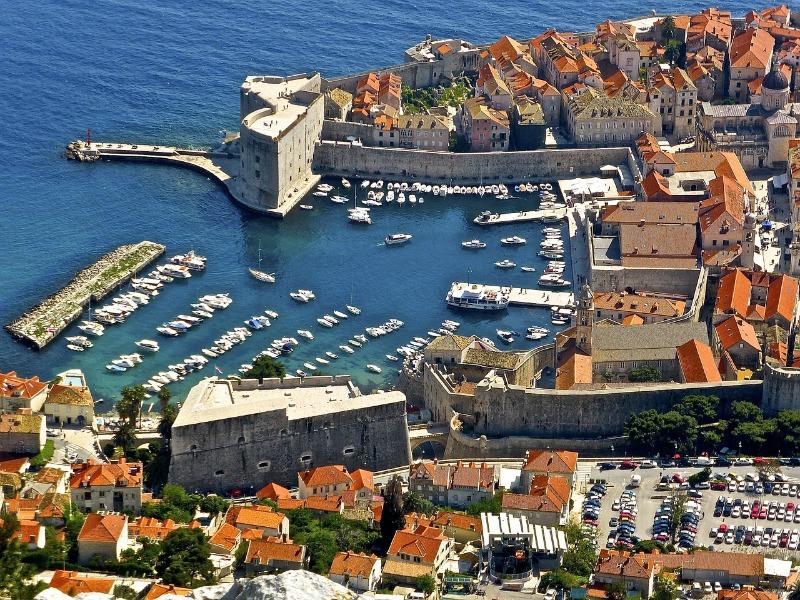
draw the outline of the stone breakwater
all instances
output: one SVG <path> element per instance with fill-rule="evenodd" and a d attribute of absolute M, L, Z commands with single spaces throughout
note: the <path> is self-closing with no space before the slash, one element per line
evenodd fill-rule
<path fill-rule="evenodd" d="M 99 301 L 120 284 L 130 278 L 138 271 L 164 253 L 166 246 L 148 241 L 143 241 L 135 244 L 123 245 L 104 255 L 90 266 L 78 272 L 66 286 L 48 297 L 31 309 L 5 326 L 5 329 L 15 337 L 31 344 L 40 350 L 54 339 L 70 324 L 77 319 L 90 301 Z"/>

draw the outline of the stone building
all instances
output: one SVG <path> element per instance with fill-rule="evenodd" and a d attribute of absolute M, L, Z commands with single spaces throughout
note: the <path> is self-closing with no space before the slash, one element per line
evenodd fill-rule
<path fill-rule="evenodd" d="M 353 105 L 353 94 L 340 88 L 334 88 L 326 91 L 324 98 L 325 111 L 324 115 L 326 119 L 331 119 L 345 121 L 349 115 Z"/>
<path fill-rule="evenodd" d="M 423 575 L 429 575 L 435 578 L 445 570 L 445 562 L 453 545 L 453 540 L 445 536 L 441 530 L 435 527 L 420 526 L 413 530 L 405 529 L 396 531 L 389 548 L 383 567 L 383 575 L 392 577 L 401 583 L 416 584 L 417 578 Z"/>
<path fill-rule="evenodd" d="M 90 563 L 95 555 L 107 560 L 119 560 L 121 552 L 128 544 L 128 516 L 110 513 L 90 513 L 86 517 L 77 538 L 79 555 L 78 562 L 85 565 Z"/>
<path fill-rule="evenodd" d="M 641 554 L 632 554 L 626 551 L 605 550 L 601 551 L 593 573 L 593 582 L 602 586 L 621 585 L 630 592 L 638 592 L 642 598 L 649 598 L 653 592 L 656 574 L 661 570 L 658 564 L 649 555 Z"/>
<path fill-rule="evenodd" d="M 0 373 L 0 410 L 7 411 L 15 411 L 19 409 L 28 409 L 34 412 L 40 412 L 47 396 L 47 383 L 39 380 L 38 376 L 27 378 L 19 376 L 14 370 L 7 373 Z"/>
<path fill-rule="evenodd" d="M 61 374 L 62 382 L 52 385 L 47 392 L 47 398 L 44 404 L 43 409 L 48 421 L 64 425 L 76 424 L 80 426 L 92 426 L 94 422 L 94 401 L 83 374 L 79 369 L 74 369 Z M 65 376 L 68 383 L 63 383 Z M 73 385 L 73 381 L 81 382 Z"/>
<path fill-rule="evenodd" d="M 653 134 L 658 133 L 660 124 L 658 119 L 648 107 L 620 98 L 611 98 L 591 88 L 587 88 L 583 93 L 574 95 L 570 101 L 566 103 L 563 116 L 568 134 L 578 147 L 630 145 L 642 132 Z"/>
<path fill-rule="evenodd" d="M 321 80 L 318 73 L 286 77 L 248 76 L 240 88 L 240 137 L 241 161 L 238 178 L 231 187 L 232 194 L 242 203 L 257 211 L 282 215 L 292 208 L 319 179 L 311 170 L 315 146 L 321 137 L 325 108 L 325 100 L 321 91 Z"/>
<path fill-rule="evenodd" d="M 649 109 L 660 118 L 661 124 L 660 130 L 663 135 L 670 135 L 680 139 L 694 134 L 696 126 L 696 115 L 695 115 L 698 91 L 696 86 L 686 71 L 675 66 L 668 71 L 658 71 L 651 79 L 648 91 Z"/>
<path fill-rule="evenodd" d="M 746 102 L 750 100 L 748 83 L 764 77 L 770 69 L 775 44 L 775 40 L 767 31 L 757 28 L 748 28 L 735 36 L 731 42 L 729 53 L 729 83 L 728 96 L 739 102 Z"/>
<path fill-rule="evenodd" d="M 90 459 L 84 463 L 72 464 L 72 475 L 70 479 L 70 492 L 72 504 L 83 512 L 99 511 L 131 512 L 137 515 L 141 509 L 143 470 L 142 463 L 129 463 L 122 458 L 107 464 L 97 464 Z"/>
<path fill-rule="evenodd" d="M 381 560 L 377 556 L 348 551 L 337 553 L 334 557 L 328 575 L 329 579 L 351 589 L 363 592 L 376 590 L 381 577 Z"/>
<path fill-rule="evenodd" d="M 697 148 L 702 151 L 713 150 L 734 152 L 745 169 L 768 167 L 772 168 L 786 164 L 790 140 L 795 137 L 797 128 L 797 116 L 800 111 L 800 104 L 789 103 L 789 82 L 785 74 L 775 69 L 765 76 L 762 83 L 759 103 L 728 105 L 713 105 L 707 102 L 701 103 L 699 114 Z"/>
<path fill-rule="evenodd" d="M 220 492 L 235 488 L 256 491 L 271 481 L 287 486 L 295 484 L 298 470 L 307 470 L 317 465 L 342 464 L 351 471 L 363 466 L 374 471 L 410 463 L 410 449 L 405 414 L 405 396 L 399 392 L 362 395 L 347 376 L 274 379 L 233 381 L 210 378 L 198 383 L 189 393 L 172 428 L 170 480 L 189 489 Z"/>
<path fill-rule="evenodd" d="M 469 145 L 472 152 L 489 152 L 504 151 L 509 149 L 510 133 L 510 124 L 507 113 L 487 106 L 485 99 L 481 97 L 467 99 L 461 107 L 457 116 L 457 122 L 460 127 L 460 133 Z"/>
<path fill-rule="evenodd" d="M 459 508 L 463 508 L 492 497 L 495 490 L 495 475 L 494 468 L 485 464 L 467 463 L 460 461 L 455 465 L 426 461 L 420 461 L 411 464 L 409 468 L 409 490 L 415 492 L 435 504 Z"/>
<path fill-rule="evenodd" d="M 0 453 L 13 454 L 25 454 L 34 455 L 39 453 L 45 445 L 46 439 L 46 431 L 44 416 L 31 414 L 30 409 L 20 409 L 16 412 L 0 414 Z"/>
<path fill-rule="evenodd" d="M 281 538 L 271 538 L 250 540 L 244 563 L 245 569 L 248 575 L 256 575 L 280 573 L 289 570 L 296 570 L 303 569 L 306 565 L 307 559 L 306 546 L 294 543 L 285 536 Z"/>
<path fill-rule="evenodd" d="M 441 116 L 416 114 L 412 115 L 399 115 L 391 125 L 398 132 L 398 148 L 410 148 L 439 151 L 447 151 L 449 147 L 450 135 L 450 128 Z M 376 145 L 384 146 L 383 140 L 378 140 Z"/>
<path fill-rule="evenodd" d="M 526 96 L 521 96 L 515 100 L 511 110 L 511 141 L 514 150 L 533 150 L 545 147 L 547 123 L 540 103 Z"/>

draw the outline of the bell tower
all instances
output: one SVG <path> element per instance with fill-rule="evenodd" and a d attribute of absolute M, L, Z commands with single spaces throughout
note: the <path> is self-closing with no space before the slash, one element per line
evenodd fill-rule
<path fill-rule="evenodd" d="M 745 215 L 743 233 L 742 248 L 740 258 L 741 266 L 747 269 L 753 269 L 755 260 L 756 230 L 756 221 L 755 216 L 749 212 Z"/>
<path fill-rule="evenodd" d="M 592 350 L 592 335 L 594 311 L 593 296 L 590 286 L 586 283 L 582 287 L 579 294 L 578 303 L 576 314 L 576 345 L 578 349 L 591 356 Z"/>

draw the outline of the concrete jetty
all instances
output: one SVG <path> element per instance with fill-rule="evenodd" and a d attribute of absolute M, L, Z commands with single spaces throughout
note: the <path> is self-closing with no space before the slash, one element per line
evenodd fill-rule
<path fill-rule="evenodd" d="M 165 246 L 150 241 L 143 241 L 135 244 L 124 245 L 106 254 L 90 266 L 78 272 L 68 284 L 19 317 L 6 325 L 5 329 L 15 337 L 31 344 L 38 349 L 45 347 L 67 327 L 80 316 L 86 305 L 91 301 L 98 301 L 107 295 L 118 286 L 165 252 Z"/>
<path fill-rule="evenodd" d="M 572 304 L 574 300 L 573 292 L 515 287 L 478 284 L 484 288 L 488 292 L 498 292 L 502 290 L 509 293 L 509 304 L 525 307 L 536 307 L 567 306 Z M 475 282 L 454 282 L 451 287 L 475 285 Z"/>
<path fill-rule="evenodd" d="M 538 221 L 547 222 L 551 222 L 561 221 L 566 218 L 566 208 L 561 209 L 537 210 L 509 213 L 492 213 L 485 218 L 477 217 L 472 221 L 476 224 L 483 226 L 511 224 L 516 223 Z"/>

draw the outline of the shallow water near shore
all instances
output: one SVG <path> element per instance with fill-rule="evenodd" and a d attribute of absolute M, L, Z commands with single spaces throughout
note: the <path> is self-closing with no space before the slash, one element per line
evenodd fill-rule
<path fill-rule="evenodd" d="M 101 338 L 90 351 L 78 355 L 67 350 L 62 337 L 39 353 L 0 333 L 0 370 L 48 378 L 70 366 L 84 369 L 96 398 L 113 398 L 123 384 L 136 383 L 208 345 L 223 332 L 269 307 L 279 312 L 279 319 L 215 362 L 225 373 L 233 372 L 272 340 L 308 328 L 317 336 L 285 361 L 289 371 L 330 350 L 341 358 L 319 369 L 327 373 L 350 373 L 364 389 L 388 386 L 397 367 L 383 356 L 449 318 L 462 322 L 460 332 L 495 337 L 495 328 L 518 330 L 536 323 L 551 327 L 547 311 L 513 308 L 498 314 L 451 312 L 443 299 L 452 279 L 533 286 L 538 274 L 498 270 L 493 263 L 505 257 L 541 268 L 544 262 L 534 257 L 541 225 L 529 224 L 484 230 L 470 222 L 481 209 L 511 211 L 534 207 L 535 201 L 426 196 L 425 205 L 377 208 L 373 226 L 349 225 L 343 207 L 313 197 L 314 211 L 294 211 L 284 222 L 250 214 L 233 205 L 217 185 L 195 172 L 157 165 L 73 163 L 60 157 L 66 143 L 92 129 L 93 139 L 207 146 L 218 140 L 220 130 L 237 128 L 239 84 L 247 73 L 285 74 L 315 69 L 329 76 L 400 62 L 403 50 L 430 33 L 484 42 L 505 33 L 524 39 L 552 26 L 567 31 L 590 29 L 607 17 L 617 18 L 655 9 L 687 12 L 705 5 L 699 3 L 607 4 L 520 2 L 489 4 L 472 0 L 424 6 L 390 1 L 376 10 L 360 4 L 275 3 L 267 11 L 255 1 L 187 4 L 171 0 L 152 6 L 125 0 L 96 3 L 45 0 L 37 3 L 14 3 L 4 7 L 0 30 L 5 64 L 0 73 L 0 110 L 0 152 L 4 166 L 0 189 L 4 211 L 4 233 L 0 253 L 0 322 L 6 323 L 66 283 L 79 270 L 120 244 L 147 239 L 167 245 L 168 255 L 194 249 L 208 257 L 208 272 L 168 285 L 159 297 Z M 198 295 L 230 291 L 234 304 L 179 339 L 160 339 L 163 349 L 132 371 L 112 376 L 103 366 L 118 355 L 136 351 L 134 340 L 157 337 L 155 326 L 185 311 Z M 355 333 L 392 317 L 405 321 L 407 326 L 346 356 L 337 348 Z M 364 311 L 331 330 L 320 328 L 314 319 L 351 301 Z M 276 285 L 261 284 L 247 275 L 246 268 L 255 265 L 260 240 L 265 269 L 278 272 Z M 389 248 L 380 245 L 385 234 L 402 231 L 415 235 L 411 243 Z M 289 300 L 289 290 L 313 288 L 318 299 L 304 306 Z M 178 399 L 199 377 L 216 374 L 210 366 L 171 388 Z M 516 234 L 528 238 L 526 247 L 500 248 L 499 238 Z M 489 245 L 484 251 L 463 251 L 459 242 L 478 236 Z M 381 376 L 365 372 L 367 362 L 383 367 Z M 735 2 L 724 7 L 742 14 L 749 6 Z M 530 347 L 536 343 L 514 343 L 511 348 Z"/>

